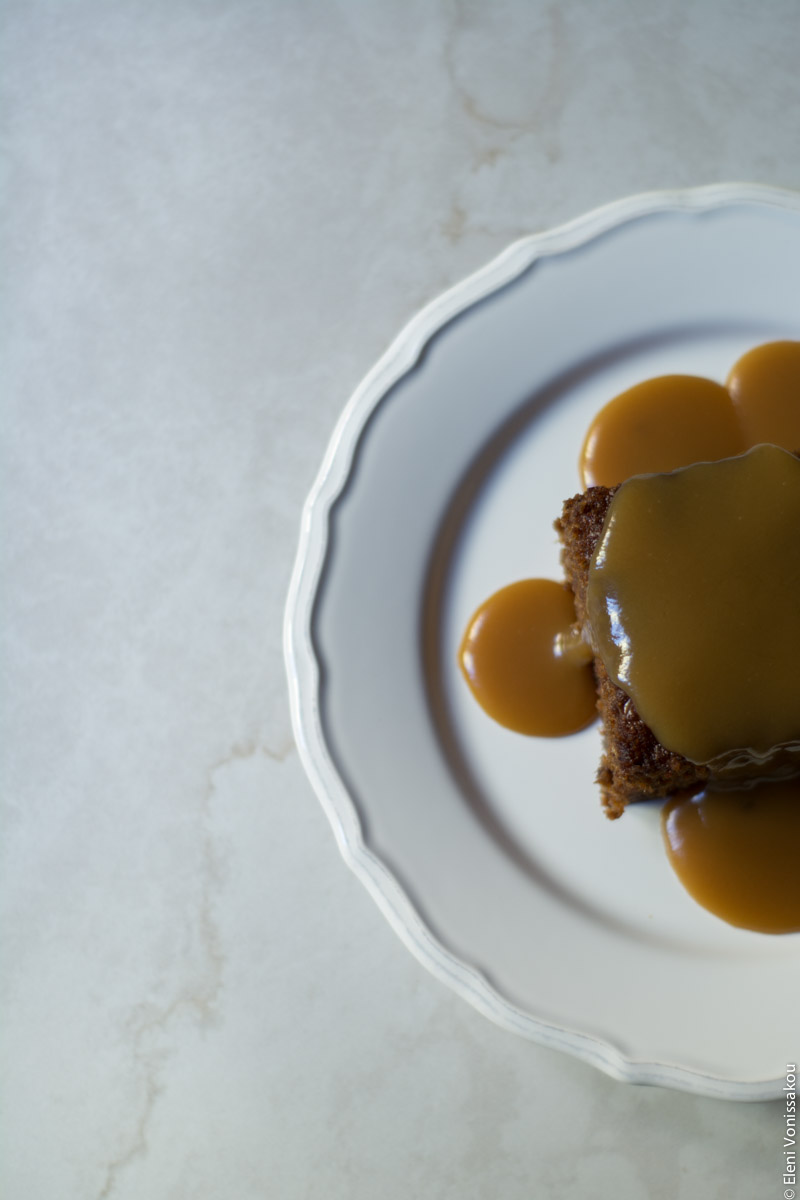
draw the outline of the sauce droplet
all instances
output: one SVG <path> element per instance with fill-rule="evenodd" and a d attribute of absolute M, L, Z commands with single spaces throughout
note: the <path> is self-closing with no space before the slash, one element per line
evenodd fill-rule
<path fill-rule="evenodd" d="M 622 392 L 597 413 L 584 440 L 579 466 L 584 487 L 613 487 L 634 475 L 661 473 L 696 462 L 712 462 L 740 454 L 747 446 L 727 391 L 722 385 L 698 376 L 657 376 Z"/>
<path fill-rule="evenodd" d="M 800 779 L 762 784 L 743 791 L 706 790 L 692 795 L 676 795 L 662 809 L 662 831 L 669 861 L 689 894 L 703 907 L 733 926 L 770 934 L 800 931 L 800 891 L 786 848 L 796 847 L 800 838 Z"/>
<path fill-rule="evenodd" d="M 476 611 L 468 625 L 459 650 L 460 666 L 475 698 L 494 720 L 506 727 L 522 734 L 553 737 L 574 733 L 591 723 L 596 717 L 596 689 L 591 663 L 592 651 L 577 631 L 572 594 L 565 585 L 547 579 L 527 579 L 512 584 L 491 595 Z"/>
<path fill-rule="evenodd" d="M 729 393 L 723 386 L 709 379 L 686 375 L 668 375 L 647 380 L 613 398 L 594 418 L 585 438 L 578 466 L 584 487 L 599 485 L 612 487 L 636 474 L 668 472 L 697 462 L 714 461 L 741 454 L 748 446 Z"/>
<path fill-rule="evenodd" d="M 770 442 L 792 452 L 800 450 L 800 341 L 779 341 L 759 346 L 742 356 L 734 365 L 728 377 L 727 387 L 748 443 Z"/>
<path fill-rule="evenodd" d="M 762 344 L 744 354 L 731 368 L 725 387 L 707 378 L 685 375 L 668 375 L 647 380 L 614 397 L 594 418 L 586 435 L 579 460 L 579 470 L 584 487 L 599 485 L 613 486 L 636 474 L 668 472 L 693 463 L 732 457 L 759 443 L 772 443 L 792 452 L 800 449 L 800 341 L 785 340 Z"/>

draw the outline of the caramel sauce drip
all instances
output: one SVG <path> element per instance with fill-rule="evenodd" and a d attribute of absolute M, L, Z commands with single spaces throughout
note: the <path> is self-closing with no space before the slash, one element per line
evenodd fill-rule
<path fill-rule="evenodd" d="M 769 442 L 792 451 L 800 451 L 800 341 L 779 341 L 757 347 L 740 358 L 730 372 L 726 384 L 748 445 Z"/>
<path fill-rule="evenodd" d="M 760 346 L 742 356 L 730 372 L 725 386 L 697 376 L 673 375 L 646 380 L 614 398 L 593 418 L 580 454 L 579 469 L 584 488 L 595 485 L 614 486 L 636 474 L 671 471 L 697 462 L 715 461 L 739 454 L 759 443 L 769 442 L 790 451 L 800 450 L 800 341 L 777 341 Z"/>
<path fill-rule="evenodd" d="M 572 594 L 566 586 L 547 579 L 528 579 L 509 585 L 488 598 L 472 616 L 462 640 L 459 655 L 460 666 L 472 692 L 485 711 L 501 725 L 524 734 L 553 737 L 574 733 L 595 719 L 596 692 L 591 663 L 593 652 L 577 630 Z"/>
<path fill-rule="evenodd" d="M 729 393 L 723 386 L 709 379 L 685 375 L 670 375 L 647 380 L 622 393 L 603 408 L 594 419 L 585 438 L 579 465 L 584 487 L 598 485 L 613 486 L 637 474 L 669 471 L 697 462 L 718 460 L 737 455 L 748 447 Z"/>
<path fill-rule="evenodd" d="M 632 699 L 638 713 L 664 746 L 697 763 L 709 763 L 721 756 L 733 756 L 741 769 L 749 758 L 761 772 L 774 749 L 800 741 L 800 460 L 773 445 L 764 445 L 724 462 L 699 464 L 664 475 L 637 476 L 623 484 L 613 497 L 589 573 L 587 608 L 595 647 L 611 677 Z"/>
<path fill-rule="evenodd" d="M 702 906 L 731 925 L 772 935 L 800 931 L 800 892 L 786 847 L 796 847 L 800 839 L 800 780 L 760 784 L 747 790 L 716 791 L 709 788 L 692 796 L 678 795 L 670 799 L 662 808 L 662 831 L 668 858 L 685 889 Z"/>

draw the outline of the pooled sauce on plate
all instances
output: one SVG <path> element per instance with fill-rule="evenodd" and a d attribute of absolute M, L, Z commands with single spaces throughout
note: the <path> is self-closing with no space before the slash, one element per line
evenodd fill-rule
<path fill-rule="evenodd" d="M 748 446 L 726 387 L 706 378 L 683 375 L 669 375 L 646 380 L 616 397 L 597 414 L 589 428 L 581 453 L 579 468 L 584 488 L 597 485 L 612 487 L 637 474 L 668 472 L 693 463 L 723 459 L 742 453 Z"/>
<path fill-rule="evenodd" d="M 800 342 L 783 341 L 762 345 L 742 356 L 732 369 L 724 386 L 696 376 L 672 375 L 649 380 L 617 396 L 596 415 L 584 442 L 579 465 L 584 487 L 600 484 L 611 488 L 638 474 L 671 472 L 695 463 L 732 459 L 764 441 L 789 451 L 800 451 Z M 589 706 L 587 648 L 577 632 L 570 594 L 560 583 L 548 586 L 567 596 L 552 604 L 541 603 L 548 616 L 541 624 L 531 597 L 536 592 L 546 595 L 548 581 L 530 580 L 502 589 L 480 607 L 470 621 L 459 652 L 462 670 L 476 698 L 490 715 L 509 728 L 542 736 L 559 736 L 583 728 L 594 715 L 594 688 Z M 664 811 L 674 830 L 699 820 L 706 833 L 683 843 L 684 851 L 670 850 L 670 860 L 692 896 L 725 920 L 751 928 L 763 928 L 731 917 L 733 909 L 712 897 L 725 891 L 709 887 L 700 900 L 697 879 L 725 874 L 712 865 L 714 854 L 732 855 L 732 840 L 711 832 L 702 815 L 720 806 L 741 804 L 741 830 L 753 824 L 747 871 L 732 859 L 728 875 L 744 906 L 756 900 L 764 874 L 782 874 L 773 856 L 764 868 L 766 842 L 795 839 L 800 818 L 800 780 L 790 784 L 775 785 L 784 799 L 761 802 L 761 790 L 708 792 L 684 813 L 687 798 L 669 800 Z M 702 734 L 708 705 L 692 712 L 690 724 Z M 751 594 L 768 587 L 769 563 L 763 565 Z M 553 698 L 561 695 L 579 697 L 574 707 Z M 795 805 L 790 829 L 786 815 L 793 797 Z M 764 645 L 773 631 L 765 618 Z M 788 908 L 788 891 L 784 878 L 783 893 Z M 769 837 L 755 831 L 771 827 Z M 707 744 L 693 753 L 708 754 Z M 764 932 L 785 932 L 775 926 Z M 714 830 L 723 828 L 715 816 Z M 574 715 L 584 706 L 582 720 Z M 745 748 L 753 740 L 745 733 Z"/>
<path fill-rule="evenodd" d="M 591 723 L 596 715 L 595 683 L 591 665 L 593 652 L 577 629 L 572 595 L 567 586 L 548 579 L 527 579 L 509 585 L 488 598 L 471 618 L 459 650 L 460 665 L 475 698 L 498 723 L 519 733 L 553 737 L 574 733 Z"/>
<path fill-rule="evenodd" d="M 586 435 L 579 460 L 579 472 L 585 488 L 596 485 L 612 487 L 637 474 L 670 471 L 699 462 L 715 461 L 737 455 L 760 443 L 771 443 L 790 451 L 800 450 L 800 341 L 779 341 L 759 346 L 742 356 L 732 368 L 725 386 L 698 376 L 670 375 L 644 381 L 614 398 L 595 416 Z"/>
<path fill-rule="evenodd" d="M 800 931 L 800 896 L 792 860 L 792 850 L 800 841 L 800 779 L 760 784 L 751 788 L 733 791 L 707 789 L 692 795 L 679 794 L 668 799 L 662 810 L 662 831 L 668 858 L 683 886 L 700 905 L 732 925 L 764 933 L 775 934 Z"/>
<path fill-rule="evenodd" d="M 768 442 L 792 451 L 800 451 L 800 341 L 781 341 L 758 346 L 741 357 L 733 367 L 726 382 L 726 387 L 731 397 L 748 445 Z"/>

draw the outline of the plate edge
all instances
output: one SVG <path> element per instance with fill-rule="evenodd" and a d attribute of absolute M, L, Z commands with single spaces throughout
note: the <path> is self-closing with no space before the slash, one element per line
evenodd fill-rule
<path fill-rule="evenodd" d="M 292 725 L 302 764 L 330 822 L 345 862 L 361 881 L 404 944 L 429 971 L 497 1025 L 533 1041 L 565 1051 L 623 1082 L 669 1087 L 712 1098 L 746 1101 L 770 1100 L 782 1096 L 783 1077 L 754 1081 L 722 1079 L 683 1067 L 631 1059 L 610 1042 L 550 1024 L 518 1008 L 500 995 L 480 972 L 459 960 L 432 934 L 393 875 L 366 846 L 357 810 L 337 771 L 325 740 L 319 709 L 320 673 L 311 635 L 311 614 L 327 553 L 330 510 L 348 481 L 357 441 L 369 417 L 391 387 L 413 368 L 431 337 L 457 315 L 514 280 L 539 259 L 568 252 L 629 221 L 661 212 L 701 212 L 741 204 L 800 212 L 800 192 L 754 183 L 719 183 L 696 188 L 646 192 L 608 203 L 554 228 L 516 240 L 490 262 L 431 301 L 408 322 L 352 394 L 338 420 L 302 512 L 300 537 L 285 607 L 283 641 Z"/>

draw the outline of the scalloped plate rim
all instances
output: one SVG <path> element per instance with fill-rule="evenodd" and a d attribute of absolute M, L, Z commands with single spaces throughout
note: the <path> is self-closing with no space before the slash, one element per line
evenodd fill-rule
<path fill-rule="evenodd" d="M 320 717 L 318 694 L 320 674 L 311 636 L 311 615 L 328 548 L 328 513 L 348 482 L 357 440 L 372 413 L 392 387 L 414 367 L 428 342 L 451 320 L 518 278 L 540 258 L 567 253 L 632 220 L 664 212 L 703 212 L 734 205 L 758 205 L 800 213 L 800 194 L 789 189 L 749 183 L 723 183 L 694 188 L 645 192 L 608 203 L 556 227 L 518 239 L 484 266 L 429 302 L 405 326 L 354 391 L 339 417 L 302 513 L 300 537 L 285 608 L 283 640 L 293 732 L 304 769 L 333 828 L 342 857 L 367 890 L 396 933 L 423 966 L 494 1023 L 529 1040 L 569 1053 L 622 1082 L 662 1086 L 712 1098 L 745 1101 L 769 1100 L 781 1097 L 784 1077 L 751 1081 L 724 1079 L 675 1064 L 644 1061 L 625 1055 L 613 1042 L 546 1022 L 512 1004 L 496 991 L 481 972 L 465 964 L 433 935 L 392 873 L 365 845 L 358 813 L 329 753 Z"/>

